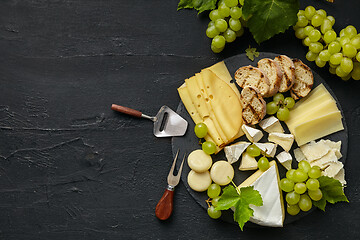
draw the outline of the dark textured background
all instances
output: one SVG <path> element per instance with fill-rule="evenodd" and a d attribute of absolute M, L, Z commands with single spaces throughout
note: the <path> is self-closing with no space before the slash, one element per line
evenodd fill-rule
<path fill-rule="evenodd" d="M 349 204 L 340 203 L 334 206 L 328 206 L 325 213 L 317 210 L 308 216 L 281 229 L 259 228 L 245 228 L 244 233 L 235 225 L 210 219 L 205 212 L 191 197 L 181 182 L 176 190 L 174 215 L 166 222 L 161 222 L 154 217 L 154 209 L 166 185 L 166 178 L 172 159 L 170 138 L 158 139 L 152 135 L 152 122 L 132 118 L 110 111 L 111 102 L 134 107 L 150 114 L 156 113 L 162 104 L 167 104 L 175 110 L 179 102 L 176 89 L 185 78 L 220 60 L 244 52 L 249 45 L 256 46 L 249 33 L 228 46 L 220 55 L 213 54 L 210 49 L 210 40 L 206 38 L 205 31 L 208 19 L 205 14 L 197 15 L 195 11 L 176 11 L 178 0 L 119 1 L 115 0 L 1 0 L 0 8 L 0 239 L 178 239 L 256 239 L 263 237 L 274 239 L 360 239 L 358 224 L 360 220 L 359 183 L 360 164 L 357 150 L 360 139 L 360 83 L 355 81 L 344 82 L 329 74 L 327 69 L 319 69 L 312 63 L 305 61 L 323 77 L 336 94 L 344 111 L 349 130 L 349 150 L 346 165 L 347 195 L 350 200 Z M 360 19 L 358 13 L 360 2 L 353 0 L 336 0 L 335 5 L 318 0 L 300 1 L 303 7 L 309 4 L 323 8 L 337 19 L 335 26 L 337 32 L 350 23 L 360 29 Z M 257 47 L 259 51 L 276 52 L 305 60 L 306 48 L 295 38 L 292 29 Z"/>

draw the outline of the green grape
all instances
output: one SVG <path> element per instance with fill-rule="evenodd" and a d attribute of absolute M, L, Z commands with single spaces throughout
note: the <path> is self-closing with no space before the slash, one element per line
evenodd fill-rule
<path fill-rule="evenodd" d="M 293 191 L 294 187 L 294 182 L 291 180 L 287 178 L 284 178 L 280 180 L 280 186 L 281 190 L 283 190 L 285 192 L 289 192 Z"/>
<path fill-rule="evenodd" d="M 224 33 L 223 35 L 225 38 L 226 42 L 233 42 L 236 38 L 236 33 L 232 30 L 228 28 Z"/>
<path fill-rule="evenodd" d="M 347 76 L 347 73 L 343 71 L 343 70 L 340 65 L 336 68 L 336 75 L 340 77 L 344 77 Z"/>
<path fill-rule="evenodd" d="M 354 67 L 352 72 L 351 73 L 351 77 L 355 80 L 360 80 L 360 63 L 358 62 L 354 62 Z"/>
<path fill-rule="evenodd" d="M 319 55 L 310 51 L 306 54 L 306 59 L 309 61 L 315 61 L 318 56 Z"/>
<path fill-rule="evenodd" d="M 294 177 L 294 181 L 297 182 L 303 182 L 307 180 L 308 178 L 308 174 L 301 169 L 297 169 L 296 171 L 295 169 Z"/>
<path fill-rule="evenodd" d="M 309 25 L 310 26 L 306 26 L 304 29 L 304 33 L 306 34 L 307 37 L 311 31 L 314 30 L 314 27 L 313 27 Z"/>
<path fill-rule="evenodd" d="M 358 52 L 356 56 L 356 59 L 359 63 L 360 61 L 360 52 Z"/>
<path fill-rule="evenodd" d="M 302 28 L 308 25 L 309 21 L 308 20 L 304 15 L 300 15 L 299 17 L 298 15 L 298 20 L 296 24 L 297 27 L 301 27 Z"/>
<path fill-rule="evenodd" d="M 216 27 L 218 31 L 223 32 L 228 28 L 228 26 L 227 22 L 223 19 L 217 19 L 215 22 L 215 27 Z"/>
<path fill-rule="evenodd" d="M 230 14 L 230 8 L 225 5 L 222 5 L 218 7 L 218 9 L 219 13 L 222 18 L 228 17 Z"/>
<path fill-rule="evenodd" d="M 316 11 L 316 15 L 317 14 L 323 17 L 324 18 L 328 17 L 327 16 L 327 14 L 325 10 L 321 9 L 320 9 Z"/>
<path fill-rule="evenodd" d="M 218 35 L 214 37 L 212 41 L 212 45 L 214 45 L 214 47 L 219 48 L 219 49 L 224 47 L 225 45 L 226 40 L 225 39 L 223 36 L 219 35 Z"/>
<path fill-rule="evenodd" d="M 347 26 L 344 30 L 345 35 L 349 37 L 350 39 L 357 35 L 357 31 L 355 27 L 351 25 Z"/>
<path fill-rule="evenodd" d="M 319 30 L 315 29 L 311 31 L 308 36 L 310 38 L 311 42 L 316 42 L 320 40 L 321 36 L 321 34 Z"/>
<path fill-rule="evenodd" d="M 335 23 L 335 18 L 332 16 L 327 16 L 327 19 L 331 21 L 332 25 L 336 24 Z"/>
<path fill-rule="evenodd" d="M 312 18 L 316 13 L 316 9 L 312 6 L 307 6 L 304 11 L 304 14 L 308 20 L 311 20 Z"/>
<path fill-rule="evenodd" d="M 351 78 L 351 74 L 346 75 L 345 77 L 341 77 L 342 80 L 347 81 Z"/>
<path fill-rule="evenodd" d="M 305 11 L 303 10 L 299 10 L 297 14 L 298 18 L 300 16 L 305 16 Z"/>
<path fill-rule="evenodd" d="M 337 35 L 335 31 L 334 30 L 330 30 L 326 32 L 323 37 L 325 42 L 326 43 L 328 44 L 336 40 Z"/>
<path fill-rule="evenodd" d="M 208 28 L 212 26 L 215 26 L 215 22 L 214 21 L 210 21 L 208 25 Z"/>
<path fill-rule="evenodd" d="M 324 50 L 319 53 L 319 57 L 321 60 L 326 62 L 330 60 L 331 55 L 329 51 L 330 50 L 325 49 L 327 50 Z"/>
<path fill-rule="evenodd" d="M 332 74 L 336 74 L 336 68 L 330 67 L 329 68 L 329 72 Z"/>
<path fill-rule="evenodd" d="M 218 219 L 221 215 L 221 211 L 219 210 L 215 210 L 215 207 L 214 206 L 210 206 L 207 210 L 208 215 L 213 219 Z"/>
<path fill-rule="evenodd" d="M 291 205 L 297 204 L 298 203 L 300 199 L 300 195 L 294 191 L 287 193 L 285 198 L 287 203 Z"/>
<path fill-rule="evenodd" d="M 306 173 L 308 173 L 311 168 L 310 163 L 308 161 L 304 160 L 303 160 L 299 162 L 298 167 L 298 168 L 302 170 Z"/>
<path fill-rule="evenodd" d="M 238 0 L 226 0 L 224 1 L 227 6 L 229 7 L 233 7 L 238 5 Z"/>
<path fill-rule="evenodd" d="M 360 35 L 356 35 L 358 36 L 353 37 L 350 42 L 350 44 L 354 46 L 357 50 L 360 49 Z"/>
<path fill-rule="evenodd" d="M 307 194 L 302 194 L 300 197 L 298 204 L 300 209 L 303 211 L 309 211 L 312 207 L 312 202 L 310 198 Z"/>
<path fill-rule="evenodd" d="M 244 1 L 246 0 L 239 0 L 240 5 L 243 6 L 244 5 Z"/>
<path fill-rule="evenodd" d="M 339 65 L 340 64 L 343 57 L 342 53 L 337 53 L 333 54 L 330 58 L 330 60 L 329 60 L 331 64 L 335 65 Z"/>
<path fill-rule="evenodd" d="M 223 47 L 219 48 L 215 47 L 212 43 L 211 45 L 211 50 L 215 53 L 219 53 L 224 49 L 225 45 Z"/>
<path fill-rule="evenodd" d="M 206 154 L 210 155 L 215 153 L 216 151 L 216 146 L 213 142 L 209 141 L 205 141 L 202 145 L 202 149 Z"/>
<path fill-rule="evenodd" d="M 342 29 L 339 34 L 340 38 L 341 37 L 345 36 L 345 29 Z"/>
<path fill-rule="evenodd" d="M 304 38 L 302 42 L 304 46 L 309 46 L 311 43 L 311 41 L 309 37 L 306 37 L 305 40 Z"/>
<path fill-rule="evenodd" d="M 357 53 L 357 50 L 352 44 L 348 43 L 349 44 L 345 44 L 343 47 L 342 52 L 344 56 L 351 58 L 355 57 Z"/>
<path fill-rule="evenodd" d="M 279 109 L 279 106 L 273 101 L 266 104 L 266 112 L 268 115 L 272 115 L 276 113 Z"/>
<path fill-rule="evenodd" d="M 309 179 L 308 179 L 306 183 L 306 187 L 310 190 L 314 190 L 319 189 L 320 185 L 318 180 L 316 179 L 311 178 Z"/>
<path fill-rule="evenodd" d="M 277 104 L 283 101 L 284 101 L 284 97 L 283 94 L 280 93 L 276 93 L 273 97 L 273 101 Z"/>
<path fill-rule="evenodd" d="M 340 65 L 342 69 L 345 73 L 350 73 L 353 69 L 353 62 L 350 58 L 344 57 L 343 57 L 341 61 Z"/>
<path fill-rule="evenodd" d="M 256 145 L 252 144 L 253 145 L 248 146 L 246 150 L 246 151 L 250 156 L 255 157 L 260 156 L 261 152 L 261 151 Z"/>
<path fill-rule="evenodd" d="M 330 63 L 329 62 L 329 66 L 332 68 L 335 68 L 339 65 L 334 65 Z"/>
<path fill-rule="evenodd" d="M 216 183 L 212 183 L 207 190 L 207 194 L 209 198 L 214 198 L 219 196 L 221 191 L 221 187 L 217 184 Z"/>
<path fill-rule="evenodd" d="M 231 18 L 235 19 L 239 19 L 242 15 L 242 9 L 236 6 L 234 8 L 233 6 L 230 10 L 230 14 Z"/>
<path fill-rule="evenodd" d="M 258 167 L 261 171 L 265 171 L 270 167 L 268 159 L 265 157 L 261 157 L 258 162 Z"/>
<path fill-rule="evenodd" d="M 334 54 L 340 52 L 341 48 L 341 46 L 339 42 L 335 41 L 331 42 L 328 46 L 328 49 L 330 53 L 330 54 Z"/>
<path fill-rule="evenodd" d="M 213 26 L 209 26 L 206 31 L 206 33 L 207 37 L 212 38 L 213 38 L 218 35 L 219 35 L 220 32 L 218 31 L 214 25 Z"/>
<path fill-rule="evenodd" d="M 311 167 L 311 168 L 308 173 L 308 175 L 310 178 L 314 178 L 315 179 L 321 176 L 321 170 L 318 166 L 315 166 Z"/>
<path fill-rule="evenodd" d="M 308 194 L 309 196 L 312 200 L 317 201 L 321 200 L 321 199 L 323 196 L 322 192 L 319 188 L 315 190 L 308 190 Z"/>
<path fill-rule="evenodd" d="M 286 121 L 288 120 L 290 116 L 290 112 L 287 107 L 280 107 L 277 113 L 277 118 L 281 121 Z"/>
<path fill-rule="evenodd" d="M 237 37 L 241 37 L 244 33 L 244 28 L 239 29 L 241 30 L 235 32 Z"/>
<path fill-rule="evenodd" d="M 211 201 L 212 204 L 215 208 L 218 204 L 218 202 L 220 198 L 220 196 L 213 198 Z"/>
<path fill-rule="evenodd" d="M 195 133 L 198 138 L 203 138 L 207 135 L 208 129 L 206 124 L 204 123 L 199 123 L 195 125 L 194 130 Z"/>
<path fill-rule="evenodd" d="M 316 65 L 321 68 L 325 66 L 326 65 L 326 61 L 322 61 L 318 56 L 315 60 Z"/>
<path fill-rule="evenodd" d="M 341 38 L 340 36 L 339 42 L 342 47 L 349 43 L 350 43 L 351 40 L 350 39 L 348 36 L 342 36 Z"/>
<path fill-rule="evenodd" d="M 294 204 L 294 205 L 287 204 L 287 211 L 290 215 L 294 216 L 298 214 L 300 212 L 300 208 L 299 208 L 298 204 Z"/>
<path fill-rule="evenodd" d="M 294 185 L 294 191 L 299 194 L 302 194 L 306 192 L 307 188 L 306 184 L 301 182 L 297 183 Z"/>
<path fill-rule="evenodd" d="M 331 21 L 325 18 L 323 22 L 324 23 L 322 23 L 320 28 L 322 33 L 324 34 L 328 31 L 332 29 L 332 25 Z"/>
<path fill-rule="evenodd" d="M 287 107 L 289 109 L 293 108 L 295 104 L 295 100 L 291 97 L 287 97 L 284 99 L 284 103 L 285 107 Z"/>
<path fill-rule="evenodd" d="M 234 31 L 238 31 L 240 30 L 242 26 L 241 27 L 241 23 L 239 19 L 235 19 L 231 18 L 229 20 L 229 24 L 230 28 Z"/>
<path fill-rule="evenodd" d="M 218 10 L 216 9 L 214 10 L 213 10 L 209 13 L 209 17 L 212 21 L 216 21 L 217 19 L 221 19 L 221 16 Z"/>
<path fill-rule="evenodd" d="M 304 31 L 304 28 L 299 28 L 295 31 L 295 35 L 298 39 L 302 39 L 306 38 L 306 35 Z"/>
<path fill-rule="evenodd" d="M 323 49 L 323 45 L 321 43 L 317 42 L 312 42 L 309 46 L 309 51 L 316 53 L 320 53 Z"/>
<path fill-rule="evenodd" d="M 324 17 L 316 13 L 312 18 L 311 20 L 311 24 L 315 27 L 317 27 L 321 26 L 322 22 L 323 24 L 324 18 Z"/>
<path fill-rule="evenodd" d="M 295 169 L 291 169 L 287 171 L 286 174 L 286 178 L 287 178 L 293 181 L 295 180 L 295 176 L 294 175 L 296 170 Z"/>

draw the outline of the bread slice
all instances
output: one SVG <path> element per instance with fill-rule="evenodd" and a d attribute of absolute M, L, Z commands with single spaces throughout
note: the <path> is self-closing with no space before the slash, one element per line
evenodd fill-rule
<path fill-rule="evenodd" d="M 271 59 L 267 58 L 262 58 L 264 59 L 259 60 L 257 65 L 267 76 L 270 84 L 268 93 L 263 97 L 269 97 L 273 96 L 278 92 L 282 78 L 282 72 L 280 67 L 277 62 Z"/>
<path fill-rule="evenodd" d="M 245 124 L 249 125 L 253 125 L 258 123 L 263 119 L 266 114 L 266 103 L 257 89 L 253 87 L 247 86 L 241 91 L 240 101 L 243 109 L 242 110 L 242 117 L 244 121 Z"/>
<path fill-rule="evenodd" d="M 285 92 L 289 90 L 290 90 L 294 83 L 295 79 L 295 68 L 294 64 L 290 58 L 284 55 L 281 55 L 274 58 L 275 62 L 277 62 L 281 68 L 283 74 L 279 90 L 279 92 Z"/>
<path fill-rule="evenodd" d="M 250 66 L 245 66 L 240 68 L 235 72 L 235 76 L 234 77 L 237 83 L 241 88 L 245 88 L 247 86 L 255 87 L 260 93 L 263 96 L 267 94 L 269 90 L 269 81 L 265 73 L 260 69 L 249 65 Z"/>
<path fill-rule="evenodd" d="M 300 60 L 299 59 L 295 59 L 293 60 L 295 67 L 295 81 L 290 91 L 291 95 L 294 100 L 297 100 L 308 95 L 312 88 L 313 87 L 314 79 L 311 69 Z"/>

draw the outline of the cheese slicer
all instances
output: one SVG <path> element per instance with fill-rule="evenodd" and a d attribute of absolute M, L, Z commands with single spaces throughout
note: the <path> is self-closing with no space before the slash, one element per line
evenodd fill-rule
<path fill-rule="evenodd" d="M 140 111 L 126 107 L 114 104 L 112 104 L 111 109 L 116 111 L 136 117 L 141 118 L 145 118 L 153 121 L 154 125 L 153 132 L 156 137 L 166 137 L 179 136 L 183 136 L 187 130 L 188 122 L 175 112 L 167 106 L 162 106 L 158 112 L 154 117 L 144 114 Z"/>

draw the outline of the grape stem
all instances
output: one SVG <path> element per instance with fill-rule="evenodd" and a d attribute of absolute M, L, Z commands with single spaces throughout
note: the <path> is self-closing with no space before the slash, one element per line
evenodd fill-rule
<path fill-rule="evenodd" d="M 228 177 L 231 181 L 232 185 L 234 186 L 236 190 L 239 195 L 241 194 L 240 190 L 233 181 L 233 180 L 229 178 L 231 177 Z"/>
<path fill-rule="evenodd" d="M 207 203 L 209 209 L 211 207 L 210 202 L 212 202 L 212 200 L 210 198 L 204 201 Z"/>

